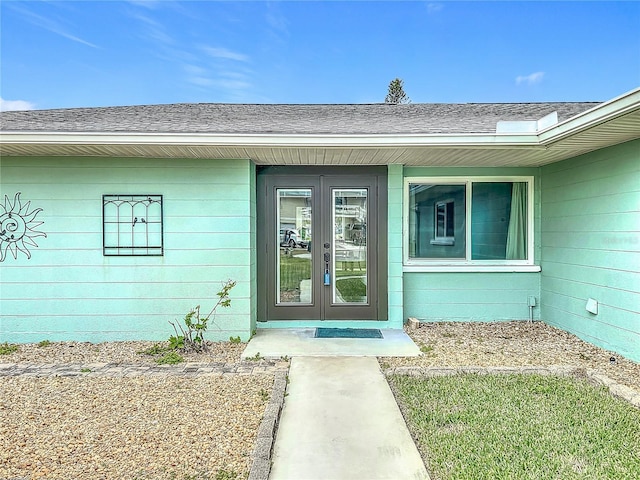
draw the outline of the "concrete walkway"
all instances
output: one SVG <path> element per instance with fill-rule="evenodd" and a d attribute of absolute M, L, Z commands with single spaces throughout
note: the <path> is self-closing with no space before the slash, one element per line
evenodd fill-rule
<path fill-rule="evenodd" d="M 419 453 L 410 435 L 391 391 L 374 357 L 294 357 L 291 361 L 288 390 L 281 416 L 273 452 L 270 480 L 374 480 L 378 479 L 415 480 L 429 478 Z"/>

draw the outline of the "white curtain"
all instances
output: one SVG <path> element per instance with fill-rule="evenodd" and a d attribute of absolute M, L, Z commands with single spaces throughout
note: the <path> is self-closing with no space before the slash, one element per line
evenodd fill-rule
<path fill-rule="evenodd" d="M 519 260 L 526 259 L 527 249 L 527 183 L 513 183 L 512 192 L 511 209 L 509 221 L 508 232 L 506 247 L 506 259 L 511 260 Z"/>

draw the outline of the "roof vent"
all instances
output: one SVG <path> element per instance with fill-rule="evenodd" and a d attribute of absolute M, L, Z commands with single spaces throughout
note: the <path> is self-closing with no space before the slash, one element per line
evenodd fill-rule
<path fill-rule="evenodd" d="M 547 115 L 536 121 L 497 121 L 496 133 L 535 133 L 552 126 L 558 123 L 558 115 L 555 111 Z"/>

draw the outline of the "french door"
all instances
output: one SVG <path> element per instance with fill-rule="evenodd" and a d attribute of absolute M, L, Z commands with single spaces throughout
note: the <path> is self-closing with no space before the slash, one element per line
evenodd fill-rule
<path fill-rule="evenodd" d="M 280 174 L 276 168 L 277 175 L 263 170 L 258 176 L 258 240 L 259 320 L 369 320 L 386 319 L 386 176 L 368 173 L 357 175 L 352 173 L 304 174 Z"/>

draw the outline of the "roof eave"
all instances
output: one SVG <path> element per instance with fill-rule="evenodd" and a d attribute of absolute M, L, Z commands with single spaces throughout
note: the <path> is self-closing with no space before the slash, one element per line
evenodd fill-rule
<path fill-rule="evenodd" d="M 242 158 L 251 158 L 270 150 L 284 152 L 298 151 L 298 155 L 308 155 L 308 150 L 325 151 L 387 152 L 382 156 L 390 159 L 388 152 L 397 151 L 397 159 L 404 158 L 408 150 L 422 156 L 425 151 L 439 151 L 440 156 L 449 149 L 456 156 L 462 151 L 475 152 L 485 151 L 487 156 L 493 151 L 528 152 L 522 163 L 543 165 L 640 137 L 640 87 L 565 121 L 537 132 L 474 133 L 468 134 L 283 134 L 240 134 L 125 132 L 55 132 L 9 131 L 0 132 L 0 152 L 4 155 L 42 155 L 49 146 L 53 149 L 79 147 L 74 150 L 90 151 L 91 155 L 109 156 L 117 154 L 137 156 L 174 155 L 187 156 L 221 152 L 226 153 L 231 149 Z M 530 154 L 540 156 L 534 161 Z M 321 161 L 328 161 L 321 154 Z M 451 163 L 457 163 L 453 157 Z"/>
<path fill-rule="evenodd" d="M 538 136 L 540 144 L 547 145 L 557 142 L 569 136 L 571 136 L 628 114 L 640 109 L 640 87 L 639 87 L 602 104 L 596 106 L 582 113 L 568 119 L 560 123 L 538 132 Z"/>
<path fill-rule="evenodd" d="M 222 146 L 249 147 L 338 147 L 361 148 L 447 146 L 464 146 L 473 147 L 492 146 L 535 146 L 539 144 L 537 134 L 441 134 L 379 135 L 375 134 L 367 135 L 317 135 L 249 134 L 224 135 L 204 133 L 187 134 L 177 133 L 83 132 L 0 132 L 0 142 L 4 144 L 39 145 L 43 144 L 56 145 L 139 145 Z"/>

